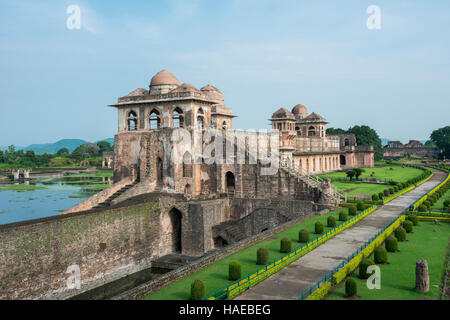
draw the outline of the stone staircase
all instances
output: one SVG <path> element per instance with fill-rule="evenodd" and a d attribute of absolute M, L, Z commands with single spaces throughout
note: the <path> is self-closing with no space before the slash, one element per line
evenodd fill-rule
<path fill-rule="evenodd" d="M 128 190 L 134 186 L 139 182 L 137 181 L 134 182 L 125 186 L 113 194 L 108 198 L 104 201 L 96 205 L 93 209 L 98 209 L 105 208 L 110 206 L 112 201 Z"/>
<path fill-rule="evenodd" d="M 323 179 L 318 176 L 311 175 L 304 169 L 300 167 L 294 165 L 294 167 L 287 167 L 283 168 L 292 175 L 312 188 L 320 188 L 323 182 Z M 338 191 L 336 187 L 334 185 L 333 188 L 333 192 L 332 196 L 336 199 L 342 200 L 346 201 L 347 197 L 345 193 Z"/>

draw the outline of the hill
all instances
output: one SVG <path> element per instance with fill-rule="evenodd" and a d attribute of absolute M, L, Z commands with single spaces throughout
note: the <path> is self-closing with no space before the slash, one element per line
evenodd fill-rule
<path fill-rule="evenodd" d="M 54 143 L 32 144 L 26 147 L 16 146 L 16 150 L 22 149 L 26 151 L 29 150 L 33 150 L 36 154 L 40 154 L 49 153 L 53 154 L 62 148 L 68 148 L 69 152 L 73 152 L 77 147 L 87 142 L 87 141 L 80 139 L 63 139 Z M 102 141 L 106 141 L 113 145 L 115 139 L 111 138 L 108 138 L 96 141 L 97 142 Z M 0 149 L 2 150 L 6 150 L 9 148 L 6 146 L 2 146 Z"/>

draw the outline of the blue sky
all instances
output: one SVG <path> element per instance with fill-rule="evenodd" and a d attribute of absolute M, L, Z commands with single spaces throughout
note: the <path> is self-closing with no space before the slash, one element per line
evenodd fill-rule
<path fill-rule="evenodd" d="M 330 122 L 329 126 L 347 128 L 356 124 L 367 124 L 376 129 L 381 137 L 402 140 L 427 139 L 433 129 L 450 124 L 450 1 L 353 0 L 303 1 L 234 0 L 228 1 L 173 0 L 163 1 L 56 1 L 2 0 L 0 4 L 0 145 L 54 142 L 62 138 L 79 138 L 92 141 L 113 136 L 117 130 L 116 110 L 107 106 L 118 98 L 139 87 L 148 88 L 151 77 L 163 68 L 171 71 L 183 82 L 188 82 L 199 88 L 210 82 L 224 93 L 226 103 L 238 117 L 233 123 L 236 129 L 268 128 L 268 118 L 280 107 L 290 108 L 299 103 L 324 116 Z M 71 3 L 81 7 L 81 30 L 68 30 L 66 9 Z M 381 30 L 370 30 L 366 27 L 367 7 L 374 4 L 381 8 Z"/>

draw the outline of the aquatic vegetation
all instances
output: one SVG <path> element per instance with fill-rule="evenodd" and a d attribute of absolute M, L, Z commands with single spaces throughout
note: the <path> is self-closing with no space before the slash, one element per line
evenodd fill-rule
<path fill-rule="evenodd" d="M 7 212 L 7 210 L 0 210 L 0 214 L 3 214 Z"/>
<path fill-rule="evenodd" d="M 39 190 L 44 189 L 47 187 L 34 185 L 32 184 L 28 185 L 24 184 L 7 184 L 5 185 L 0 185 L 0 191 L 7 191 L 9 190 L 21 192 L 35 190 Z"/>

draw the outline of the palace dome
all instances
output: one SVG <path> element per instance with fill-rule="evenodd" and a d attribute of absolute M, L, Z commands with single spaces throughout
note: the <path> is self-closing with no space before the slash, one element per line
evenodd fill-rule
<path fill-rule="evenodd" d="M 209 84 L 201 88 L 201 91 L 205 93 L 209 97 L 214 100 L 217 101 L 223 102 L 224 99 L 221 91 L 215 87 Z"/>
<path fill-rule="evenodd" d="M 178 79 L 171 73 L 166 70 L 161 70 L 163 71 L 158 72 L 151 80 L 150 86 L 169 85 L 178 85 L 179 83 Z"/>
<path fill-rule="evenodd" d="M 292 112 L 296 117 L 299 116 L 302 118 L 307 116 L 308 114 L 307 108 L 303 105 L 301 104 L 297 104 L 292 110 Z"/>
<path fill-rule="evenodd" d="M 286 118 L 295 119 L 294 115 L 288 110 L 284 108 L 279 108 L 274 114 L 273 112 L 272 118 L 274 119 L 278 118 L 282 119 Z"/>
<path fill-rule="evenodd" d="M 187 92 L 192 91 L 199 92 L 199 90 L 192 85 L 188 83 L 184 83 L 171 90 L 170 92 Z"/>

